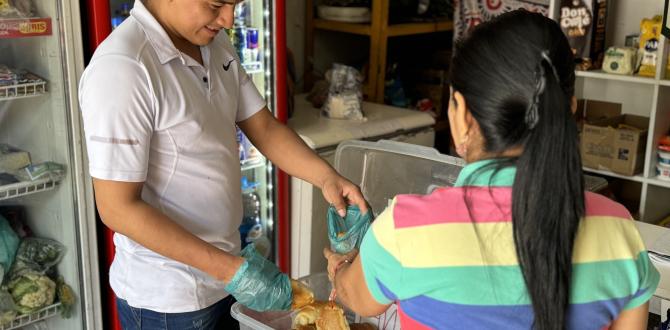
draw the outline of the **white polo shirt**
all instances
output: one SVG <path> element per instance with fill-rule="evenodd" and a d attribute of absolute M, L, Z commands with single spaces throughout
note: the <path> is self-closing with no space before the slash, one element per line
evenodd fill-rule
<path fill-rule="evenodd" d="M 140 1 L 136 1 L 130 17 L 113 32 L 97 49 L 80 82 L 79 94 L 87 144 L 90 172 L 93 177 L 106 180 L 130 182 L 143 182 L 142 199 L 200 238 L 228 252 L 237 253 L 240 246 L 239 227 L 242 216 L 240 173 L 235 123 L 246 119 L 265 107 L 265 102 L 241 66 L 227 35 L 222 31 L 210 45 L 201 48 L 204 66 L 182 53 L 175 47 L 162 27 Z M 116 295 L 134 307 L 169 313 L 188 312 L 206 308 L 228 295 L 224 290 L 225 284 L 194 268 L 166 258 L 117 233 L 114 237 L 116 255 L 110 270 L 110 283 Z"/>

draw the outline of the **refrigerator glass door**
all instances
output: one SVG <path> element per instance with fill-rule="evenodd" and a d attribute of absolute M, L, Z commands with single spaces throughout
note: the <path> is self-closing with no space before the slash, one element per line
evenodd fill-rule
<path fill-rule="evenodd" d="M 0 188 L 0 214 L 9 220 L 23 222 L 30 228 L 33 236 L 47 238 L 60 242 L 65 247 L 63 257 L 55 268 L 57 272 L 73 289 L 76 299 L 70 319 L 59 317 L 58 299 L 40 311 L 27 315 L 19 315 L 13 322 L 0 327 L 4 329 L 19 327 L 32 322 L 43 322 L 51 329 L 76 329 L 93 328 L 100 325 L 99 304 L 97 273 L 97 254 L 95 248 L 95 225 L 92 215 L 90 182 L 84 179 L 86 171 L 83 163 L 76 91 L 77 79 L 83 65 L 81 58 L 81 36 L 79 28 L 79 9 L 77 4 L 59 0 L 32 1 L 34 9 L 31 13 L 22 12 L 30 18 L 0 17 L 0 143 L 29 153 L 30 167 L 18 160 L 11 163 L 1 162 L 2 184 Z M 0 7 L 14 3 L 5 1 Z M 41 170 L 46 168 L 51 168 L 40 175 Z M 5 281 L 14 274 L 5 275 Z M 47 165 L 43 162 L 54 162 Z"/>

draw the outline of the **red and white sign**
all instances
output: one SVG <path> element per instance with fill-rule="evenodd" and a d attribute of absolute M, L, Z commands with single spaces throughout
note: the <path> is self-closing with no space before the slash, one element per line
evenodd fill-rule
<path fill-rule="evenodd" d="M 51 18 L 31 18 L 27 19 L 0 19 L 0 39 L 5 38 L 15 38 L 41 36 L 48 36 L 52 34 L 52 29 Z"/>

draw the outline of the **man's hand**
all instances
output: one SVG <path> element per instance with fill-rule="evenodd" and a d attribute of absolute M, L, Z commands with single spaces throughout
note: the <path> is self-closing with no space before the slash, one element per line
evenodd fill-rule
<path fill-rule="evenodd" d="M 335 207 L 341 217 L 345 217 L 348 204 L 357 205 L 361 211 L 361 215 L 368 212 L 368 206 L 359 188 L 351 182 L 338 174 L 334 172 L 322 181 L 321 189 L 326 201 Z"/>
<path fill-rule="evenodd" d="M 278 310 L 288 310 L 291 306 L 293 295 L 289 277 L 285 274 L 281 273 L 275 264 L 269 261 L 257 253 L 252 244 L 250 244 L 242 251 L 241 255 L 244 261 L 230 282 L 224 289 L 234 296 L 238 302 L 247 307 L 257 311 Z"/>

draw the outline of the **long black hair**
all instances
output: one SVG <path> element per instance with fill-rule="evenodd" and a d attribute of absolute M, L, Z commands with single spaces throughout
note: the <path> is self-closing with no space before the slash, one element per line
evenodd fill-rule
<path fill-rule="evenodd" d="M 565 329 L 566 315 L 570 302 L 573 245 L 580 220 L 584 214 L 584 187 L 578 143 L 578 131 L 571 110 L 575 78 L 573 56 L 567 40 L 557 23 L 539 14 L 520 10 L 504 14 L 473 29 L 468 37 L 456 43 L 451 72 L 452 88 L 464 95 L 467 107 L 480 126 L 486 153 L 495 155 L 514 148 L 523 148 L 519 156 L 499 162 L 502 167 L 514 162 L 517 169 L 513 186 L 512 205 L 513 233 L 517 257 L 533 308 L 535 329 Z"/>

